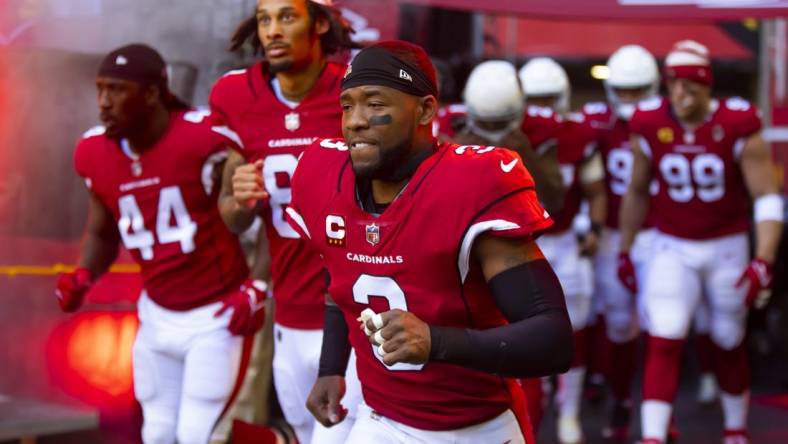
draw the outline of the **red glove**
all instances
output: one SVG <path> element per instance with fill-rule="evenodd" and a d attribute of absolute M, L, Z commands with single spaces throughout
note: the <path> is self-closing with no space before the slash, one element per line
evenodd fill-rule
<path fill-rule="evenodd" d="M 265 316 L 264 303 L 267 296 L 267 285 L 263 281 L 248 279 L 240 286 L 239 290 L 228 295 L 224 301 L 222 307 L 215 313 L 215 317 L 221 316 L 226 310 L 233 308 L 233 313 L 227 329 L 234 335 L 252 335 L 263 326 Z"/>
<path fill-rule="evenodd" d="M 86 268 L 77 268 L 73 273 L 61 273 L 57 279 L 55 293 L 62 311 L 67 312 L 73 312 L 81 307 L 84 297 L 92 285 L 92 278 L 90 270 Z"/>
<path fill-rule="evenodd" d="M 624 287 L 634 294 L 638 291 L 635 269 L 630 256 L 629 253 L 620 252 L 618 258 L 617 276 Z"/>
<path fill-rule="evenodd" d="M 746 295 L 745 301 L 748 307 L 754 307 L 757 309 L 763 308 L 768 302 L 770 295 L 770 288 L 772 281 L 772 266 L 761 258 L 754 258 L 745 270 L 737 282 L 735 287 L 739 288 L 746 283 L 749 284 Z"/>

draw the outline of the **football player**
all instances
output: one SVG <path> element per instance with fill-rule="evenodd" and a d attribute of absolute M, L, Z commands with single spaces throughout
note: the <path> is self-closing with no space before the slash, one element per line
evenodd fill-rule
<path fill-rule="evenodd" d="M 481 63 L 474 68 L 465 84 L 463 110 L 466 127 L 453 138 L 453 142 L 460 144 L 494 145 L 513 149 L 521 156 L 526 166 L 535 178 L 537 194 L 544 206 L 557 211 L 562 203 L 564 190 L 564 186 L 556 152 L 553 148 L 537 153 L 521 129 L 524 109 L 524 100 L 515 67 L 510 62 L 501 60 L 492 60 Z M 542 382 L 538 379 L 522 381 L 528 405 L 528 412 L 534 429 L 538 430 L 543 412 Z M 443 108 L 439 108 L 436 121 L 440 120 Z"/>
<path fill-rule="evenodd" d="M 165 61 L 153 48 L 135 43 L 110 52 L 101 63 L 96 82 L 100 117 L 104 125 L 87 131 L 78 143 L 74 156 L 76 170 L 88 187 L 90 212 L 77 270 L 58 277 L 56 293 L 63 311 L 77 311 L 92 283 L 104 273 L 117 256 L 121 242 L 140 266 L 145 287 L 138 302 L 140 326 L 133 347 L 133 374 L 135 395 L 143 410 L 142 438 L 145 443 L 206 443 L 212 437 L 221 441 L 228 437 L 215 434 L 213 429 L 230 405 L 246 370 L 241 366 L 255 332 L 262 326 L 264 316 L 265 282 L 249 280 L 246 262 L 236 236 L 226 229 L 217 208 L 218 181 L 228 145 L 234 144 L 231 130 L 211 124 L 208 111 L 191 109 L 168 91 Z"/>
<path fill-rule="evenodd" d="M 263 52 L 264 60 L 247 69 L 229 72 L 217 81 L 210 95 L 210 103 L 218 125 L 226 125 L 238 135 L 243 148 L 229 152 L 219 204 L 221 214 L 230 229 L 238 233 L 248 228 L 256 214 L 262 213 L 269 246 L 275 309 L 273 375 L 275 388 L 286 420 L 292 425 L 300 442 L 330 443 L 342 441 L 353 423 L 349 420 L 330 431 L 318 426 L 314 437 L 315 421 L 305 407 L 307 396 L 317 376 L 322 334 L 326 287 L 326 275 L 320 259 L 285 221 L 284 210 L 290 201 L 292 175 L 301 152 L 318 137 L 335 137 L 341 134 L 341 109 L 338 103 L 341 81 L 346 69 L 345 65 L 327 61 L 327 56 L 354 45 L 350 39 L 351 29 L 328 0 L 258 0 L 254 16 L 241 25 L 233 40 L 235 50 L 248 43 Z M 348 377 L 348 396 L 344 402 L 352 410 L 360 394 L 356 376 Z"/>
<path fill-rule="evenodd" d="M 637 366 L 637 339 L 640 331 L 639 306 L 641 298 L 634 296 L 634 286 L 625 287 L 617 278 L 620 235 L 619 226 L 619 215 L 620 201 L 626 190 L 631 176 L 633 157 L 629 143 L 630 135 L 629 124 L 638 102 L 658 95 L 659 73 L 656 60 L 645 48 L 637 45 L 626 45 L 615 51 L 608 60 L 609 77 L 603 82 L 608 101 L 589 103 L 583 107 L 583 112 L 597 129 L 599 150 L 603 158 L 608 206 L 608 212 L 598 254 L 595 259 L 595 297 L 600 298 L 603 306 L 611 359 L 615 359 L 615 365 L 609 365 L 607 375 L 613 398 L 613 405 L 609 422 L 603 430 L 605 438 L 621 441 L 628 440 L 632 406 L 631 397 L 631 388 Z M 654 232 L 648 219 L 638 233 L 631 254 L 633 265 L 638 276 L 642 278 L 650 253 L 650 247 Z"/>
<path fill-rule="evenodd" d="M 559 375 L 557 434 L 560 443 L 578 443 L 584 441 L 579 413 L 588 349 L 587 324 L 591 315 L 592 277 L 590 256 L 594 255 L 607 211 L 602 160 L 596 149 L 596 132 L 582 114 L 568 112 L 570 89 L 567 75 L 561 66 L 552 59 L 541 57 L 530 60 L 520 69 L 520 77 L 527 105 L 525 128 L 526 134 L 534 138 L 553 133 L 566 192 L 560 210 L 552 215 L 556 222 L 537 242 L 555 270 L 563 288 L 575 336 L 576 353 L 572 368 L 565 374 Z M 574 220 L 579 217 L 582 200 L 587 201 L 591 229 L 583 233 L 580 239 L 572 228 Z"/>
<path fill-rule="evenodd" d="M 293 179 L 293 198 L 287 212 L 290 223 L 322 255 L 331 276 L 330 292 L 334 305 L 327 305 L 320 376 L 310 396 L 309 406 L 319 421 L 329 424 L 343 419 L 338 405 L 351 344 L 356 353 L 365 404 L 361 406 L 347 443 L 454 442 L 526 442 L 511 409 L 515 406 L 505 377 L 536 377 L 566 370 L 572 358 L 571 328 L 558 281 L 533 239 L 552 223 L 535 196 L 534 183 L 516 152 L 491 146 L 438 144 L 431 131 L 438 104 L 434 69 L 423 49 L 407 42 L 378 43 L 358 53 L 342 81 L 342 128 L 345 139 L 318 140 L 304 152 Z"/>
<path fill-rule="evenodd" d="M 562 203 L 564 188 L 555 149 L 534 149 L 532 144 L 521 129 L 524 109 L 522 93 L 519 84 L 515 67 L 510 62 L 499 60 L 492 60 L 478 64 L 471 73 L 465 85 L 463 106 L 467 112 L 465 128 L 450 140 L 459 144 L 469 144 L 492 145 L 513 149 L 519 154 L 534 177 L 539 198 L 548 211 L 558 211 Z M 439 108 L 438 117 L 442 114 Z"/>
<path fill-rule="evenodd" d="M 749 391 L 749 371 L 744 339 L 747 310 L 766 301 L 772 277 L 771 267 L 780 237 L 784 215 L 782 198 L 778 195 L 770 151 L 760 135 L 761 123 L 756 108 L 741 98 L 715 99 L 711 98 L 712 76 L 709 52 L 705 46 L 695 41 L 679 41 L 666 57 L 664 74 L 668 89 L 668 99 L 657 97 L 640 103 L 630 123 L 634 159 L 632 179 L 621 205 L 621 266 L 619 274 L 624 282 L 637 283 L 631 263 L 627 259 L 650 205 L 654 207 L 653 222 L 658 231 L 654 241 L 651 262 L 642 285 L 650 335 L 646 361 L 641 412 L 644 443 L 664 443 L 678 382 L 681 349 L 695 311 L 703 294 L 707 299 L 715 368 L 724 418 L 724 444 L 748 443 L 747 418 Z M 754 258 L 749 260 L 747 230 L 749 226 L 750 197 L 753 201 L 755 239 Z M 659 181 L 659 193 L 649 200 L 649 188 L 652 177 Z"/>

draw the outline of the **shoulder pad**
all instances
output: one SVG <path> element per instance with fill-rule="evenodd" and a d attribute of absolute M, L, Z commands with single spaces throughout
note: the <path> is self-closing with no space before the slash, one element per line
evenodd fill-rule
<path fill-rule="evenodd" d="M 83 133 L 82 138 L 85 139 L 105 134 L 106 128 L 102 125 L 92 127 Z"/>
<path fill-rule="evenodd" d="M 604 114 L 608 112 L 608 105 L 604 102 L 590 102 L 585 104 L 583 108 L 583 113 L 590 115 Z"/>
<path fill-rule="evenodd" d="M 222 75 L 221 78 L 243 74 L 244 74 L 248 71 L 247 70 L 246 68 L 242 69 L 231 70 Z"/>
<path fill-rule="evenodd" d="M 552 109 L 548 107 L 544 107 L 533 105 L 529 105 L 526 111 L 527 115 L 533 117 L 540 117 L 548 119 L 554 117 L 555 114 Z"/>
<path fill-rule="evenodd" d="M 332 149 L 340 151 L 348 151 L 349 147 L 348 146 L 343 139 L 323 139 L 319 142 L 319 146 L 323 148 Z"/>
<path fill-rule="evenodd" d="M 188 111 L 183 114 L 183 119 L 189 122 L 197 124 L 203 122 L 205 118 L 211 115 L 210 109 L 204 107 L 200 107 L 195 109 Z"/>
<path fill-rule="evenodd" d="M 575 112 L 571 112 L 573 113 L 569 113 L 566 117 L 566 120 L 569 121 L 577 123 L 581 123 L 585 122 L 585 116 L 583 113 Z"/>
<path fill-rule="evenodd" d="M 651 97 L 638 102 L 637 109 L 643 111 L 653 111 L 659 109 L 662 105 L 662 98 L 657 96 L 658 97 Z"/>
<path fill-rule="evenodd" d="M 752 106 L 750 102 L 740 97 L 731 97 L 724 101 L 726 108 L 732 111 L 736 111 L 745 112 L 751 110 Z"/>

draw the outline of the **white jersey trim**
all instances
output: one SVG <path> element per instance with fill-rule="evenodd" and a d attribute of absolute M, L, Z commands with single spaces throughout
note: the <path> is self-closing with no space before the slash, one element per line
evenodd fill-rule
<path fill-rule="evenodd" d="M 223 125 L 221 126 L 212 126 L 211 129 L 215 132 L 224 136 L 228 138 L 234 142 L 242 149 L 244 148 L 243 142 L 238 134 L 227 126 Z"/>
<path fill-rule="evenodd" d="M 643 152 L 643 154 L 650 158 L 652 158 L 652 151 L 650 145 L 644 136 L 639 136 L 638 139 L 641 151 Z"/>
<path fill-rule="evenodd" d="M 105 134 L 106 130 L 105 126 L 99 125 L 100 126 L 95 126 L 89 129 L 83 133 L 82 137 L 84 138 L 88 138 Z"/>
<path fill-rule="evenodd" d="M 741 156 L 746 145 L 746 139 L 744 138 L 738 138 L 734 143 L 733 149 L 733 153 L 734 157 L 736 160 L 740 160 Z"/>
<path fill-rule="evenodd" d="M 217 164 L 226 160 L 229 152 L 225 151 L 216 152 L 207 158 L 201 170 L 201 179 L 206 195 L 210 195 L 214 187 L 213 171 Z"/>
<path fill-rule="evenodd" d="M 311 235 L 302 217 L 296 210 L 291 207 L 287 207 L 285 211 L 298 225 L 307 236 L 307 237 L 311 239 Z"/>
<path fill-rule="evenodd" d="M 460 252 L 458 258 L 458 266 L 461 276 L 461 281 L 463 284 L 469 271 L 469 266 L 471 250 L 475 239 L 481 234 L 487 231 L 506 231 L 520 228 L 519 224 L 501 219 L 496 219 L 475 223 L 468 229 L 462 241 Z"/>

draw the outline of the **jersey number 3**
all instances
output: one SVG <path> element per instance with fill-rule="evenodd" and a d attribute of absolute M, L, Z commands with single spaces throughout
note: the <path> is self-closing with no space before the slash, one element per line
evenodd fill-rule
<path fill-rule="evenodd" d="M 407 312 L 407 304 L 404 292 L 393 278 L 382 276 L 374 276 L 366 274 L 361 274 L 352 287 L 354 301 L 361 304 L 369 305 L 369 301 L 370 297 L 381 297 L 386 299 L 389 305 L 389 309 L 399 309 Z M 379 361 L 389 370 L 396 371 L 418 371 L 423 368 L 424 364 L 397 363 L 391 366 L 387 366 L 383 363 L 383 359 L 378 353 L 377 346 L 372 345 L 372 355 Z"/>
<path fill-rule="evenodd" d="M 189 253 L 195 250 L 194 236 L 197 230 L 197 225 L 190 217 L 186 208 L 180 189 L 176 186 L 169 186 L 161 189 L 159 198 L 156 222 L 156 236 L 160 244 L 179 242 L 183 253 Z M 154 234 L 144 226 L 144 218 L 133 195 L 125 195 L 120 197 L 118 202 L 120 215 L 118 222 L 118 228 L 125 247 L 129 250 L 138 249 L 143 260 L 153 260 Z M 174 217 L 175 225 L 169 224 Z"/>

